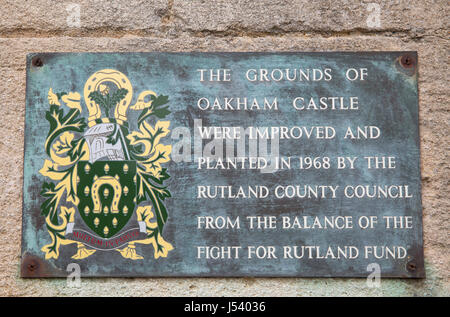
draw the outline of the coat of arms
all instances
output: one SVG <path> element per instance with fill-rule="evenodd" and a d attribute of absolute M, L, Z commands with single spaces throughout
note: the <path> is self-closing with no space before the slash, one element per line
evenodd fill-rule
<path fill-rule="evenodd" d="M 73 243 L 77 243 L 77 252 L 71 258 L 83 259 L 98 251 L 118 251 L 123 257 L 135 260 L 144 258 L 136 250 L 136 244 L 153 244 L 155 258 L 165 257 L 174 247 L 163 239 L 162 234 L 168 215 L 164 202 L 171 194 L 163 184 L 170 176 L 162 165 L 170 160 L 171 146 L 160 142 L 169 132 L 170 121 L 158 121 L 168 116 L 168 97 L 149 90 L 142 92 L 133 106 L 129 107 L 132 101 L 133 89 L 129 79 L 121 72 L 111 69 L 103 69 L 91 75 L 84 85 L 84 100 L 88 114 L 83 113 L 80 92 L 53 92 L 51 87 L 48 93 L 49 109 L 45 114 L 50 127 L 45 146 L 48 157 L 39 172 L 49 180 L 44 182 L 41 194 L 45 199 L 40 209 L 53 242 L 42 247 L 46 259 L 58 258 L 60 246 Z M 128 121 L 128 108 L 136 112 L 134 125 Z M 138 130 L 130 132 L 132 126 L 136 126 Z"/>

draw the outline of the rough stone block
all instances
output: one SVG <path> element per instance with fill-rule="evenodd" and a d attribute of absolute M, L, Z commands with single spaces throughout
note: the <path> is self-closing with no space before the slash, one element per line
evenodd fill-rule
<path fill-rule="evenodd" d="M 400 32 L 409 31 L 421 34 L 429 30 L 441 30 L 449 25 L 448 3 L 444 0 L 440 1 L 409 1 L 405 0 L 393 1 L 384 1 L 330 0 L 320 1 L 300 0 L 285 2 L 281 1 L 277 2 L 266 0 L 257 1 L 247 0 L 230 1 L 224 0 L 215 1 L 195 0 L 190 1 L 174 0 L 173 10 L 174 18 L 178 28 L 195 32 L 217 32 L 225 34 L 235 34 L 242 35 L 248 33 L 281 34 L 287 32 L 347 32 L 351 31 L 366 32 Z M 378 11 L 380 24 L 375 23 Z"/>
<path fill-rule="evenodd" d="M 23 1 L 3 0 L 0 6 L 1 17 L 0 22 L 0 34 L 11 32 L 21 34 L 57 32 L 61 33 L 78 34 L 94 30 L 109 34 L 122 30 L 143 30 L 149 32 L 154 32 L 160 29 L 164 18 L 168 13 L 168 2 L 164 0 L 146 1 L 133 0 L 121 1 L 95 0 L 96 1 L 82 0 L 57 1 L 51 0 Z M 79 15 L 79 24 L 76 22 Z"/>

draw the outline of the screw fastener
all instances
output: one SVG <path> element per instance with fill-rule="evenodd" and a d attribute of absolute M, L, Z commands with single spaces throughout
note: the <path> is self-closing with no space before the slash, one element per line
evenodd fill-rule
<path fill-rule="evenodd" d="M 40 67 L 43 66 L 43 60 L 39 57 L 37 56 L 33 58 L 32 61 L 32 65 L 36 67 Z"/>
<path fill-rule="evenodd" d="M 400 60 L 401 65 L 406 68 L 410 68 L 414 67 L 416 63 L 414 58 L 410 55 L 406 54 L 407 55 L 403 55 Z"/>
<path fill-rule="evenodd" d="M 415 271 L 416 269 L 416 264 L 413 262 L 409 262 L 407 265 L 408 272 L 409 271 Z"/>

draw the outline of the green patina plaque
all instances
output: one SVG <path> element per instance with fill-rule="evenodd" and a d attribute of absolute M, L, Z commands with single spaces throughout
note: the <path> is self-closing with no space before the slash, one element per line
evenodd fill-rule
<path fill-rule="evenodd" d="M 287 53 L 35 53 L 27 56 L 27 68 L 22 249 L 22 277 L 64 277 L 71 262 L 80 266 L 81 277 L 112 276 L 242 276 L 331 277 L 424 277 L 418 112 L 418 65 L 416 52 L 344 52 L 312 53 L 291 52 Z"/>

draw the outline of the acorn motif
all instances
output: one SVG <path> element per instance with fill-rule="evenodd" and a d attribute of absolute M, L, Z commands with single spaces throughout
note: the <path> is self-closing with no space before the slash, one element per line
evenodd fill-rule
<path fill-rule="evenodd" d="M 128 210 L 127 206 L 124 206 L 123 211 L 124 215 L 127 215 L 128 211 Z"/>
<path fill-rule="evenodd" d="M 105 198 L 107 198 L 109 194 L 109 191 L 107 187 L 103 192 Z"/>
<path fill-rule="evenodd" d="M 129 166 L 126 164 L 124 164 L 123 169 L 123 170 L 126 175 L 129 169 Z"/>
<path fill-rule="evenodd" d="M 89 194 L 90 190 L 89 186 L 86 186 L 84 190 L 84 193 L 87 197 Z"/>
<path fill-rule="evenodd" d="M 109 172 L 110 168 L 108 164 L 105 164 L 104 169 L 105 173 L 107 174 Z"/>
<path fill-rule="evenodd" d="M 108 206 L 105 206 L 103 210 L 103 211 L 105 215 L 109 213 L 109 209 Z"/>
<path fill-rule="evenodd" d="M 108 86 L 104 84 L 100 84 L 99 87 L 99 92 L 104 96 L 108 94 L 109 92 L 109 88 Z"/>
<path fill-rule="evenodd" d="M 118 222 L 116 218 L 113 218 L 113 219 L 112 223 L 114 228 L 117 226 Z"/>
<path fill-rule="evenodd" d="M 103 230 L 104 235 L 107 236 L 109 232 L 109 229 L 106 225 Z"/>
<path fill-rule="evenodd" d="M 97 217 L 94 219 L 94 223 L 95 227 L 98 227 L 99 223 L 100 222 L 98 218 Z"/>
<path fill-rule="evenodd" d="M 87 205 L 84 209 L 84 212 L 86 216 L 89 214 L 90 210 L 88 206 Z"/>
<path fill-rule="evenodd" d="M 129 190 L 127 186 L 126 185 L 123 189 L 123 192 L 125 196 L 128 194 Z"/>
<path fill-rule="evenodd" d="M 89 174 L 89 173 L 91 169 L 90 165 L 88 164 L 86 164 L 84 168 L 85 173 L 88 174 Z"/>

